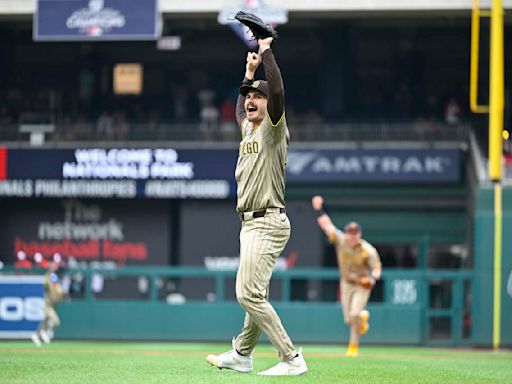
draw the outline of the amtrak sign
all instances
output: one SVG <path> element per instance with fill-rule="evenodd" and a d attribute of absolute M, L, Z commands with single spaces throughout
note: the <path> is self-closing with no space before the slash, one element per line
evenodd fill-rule
<path fill-rule="evenodd" d="M 459 180 L 460 174 L 459 154 L 458 150 L 404 150 L 330 150 L 312 151 L 302 150 L 290 151 L 288 158 L 287 173 L 287 181 L 294 182 L 315 182 L 319 181 L 330 182 L 341 182 L 345 181 L 354 182 L 454 182 Z"/>

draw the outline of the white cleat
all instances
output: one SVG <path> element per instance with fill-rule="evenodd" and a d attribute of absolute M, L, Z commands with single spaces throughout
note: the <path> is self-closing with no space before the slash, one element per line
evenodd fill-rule
<path fill-rule="evenodd" d="M 36 346 L 37 347 L 41 347 L 42 345 L 41 341 L 36 333 L 33 333 L 31 336 L 31 340 L 33 341 Z"/>
<path fill-rule="evenodd" d="M 40 338 L 44 343 L 49 344 L 51 341 L 50 337 L 47 332 L 42 330 L 39 334 L 40 334 Z"/>
<path fill-rule="evenodd" d="M 232 342 L 233 349 L 229 351 L 219 355 L 207 355 L 207 362 L 213 366 L 218 367 L 219 369 L 223 368 L 230 369 L 240 372 L 247 373 L 253 371 L 253 364 L 252 353 L 248 356 L 244 356 L 239 354 L 236 350 L 235 345 L 235 339 L 233 339 Z"/>
<path fill-rule="evenodd" d="M 280 362 L 273 367 L 265 371 L 257 373 L 258 375 L 269 376 L 293 376 L 300 375 L 306 373 L 308 369 L 306 363 L 302 354 L 302 348 L 298 351 L 298 356 L 290 360 L 291 361 Z"/>

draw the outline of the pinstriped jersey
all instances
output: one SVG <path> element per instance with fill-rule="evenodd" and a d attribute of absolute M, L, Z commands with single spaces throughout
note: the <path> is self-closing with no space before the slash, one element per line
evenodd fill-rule
<path fill-rule="evenodd" d="M 285 190 L 285 172 L 289 134 L 284 114 L 275 126 L 271 123 L 268 113 L 258 127 L 246 119 L 243 120 L 241 125 L 242 139 L 240 143 L 238 160 L 235 172 L 235 176 L 237 183 L 237 210 L 241 212 L 256 211 L 268 208 L 285 208 L 284 196 Z"/>

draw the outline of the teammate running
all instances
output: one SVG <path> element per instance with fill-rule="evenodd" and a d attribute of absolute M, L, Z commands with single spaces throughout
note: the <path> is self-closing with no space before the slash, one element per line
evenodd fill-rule
<path fill-rule="evenodd" d="M 60 325 L 60 320 L 55 309 L 55 304 L 63 299 L 63 290 L 56 272 L 59 267 L 59 261 L 52 260 L 48 265 L 48 269 L 44 278 L 44 299 L 45 303 L 44 308 L 44 318 L 39 325 L 36 333 L 32 334 L 31 338 L 35 345 L 39 347 L 42 345 L 41 341 L 49 344 L 53 335 L 53 330 Z"/>
<path fill-rule="evenodd" d="M 346 357 L 357 357 L 360 336 L 365 334 L 369 328 L 369 312 L 365 309 L 372 289 L 376 281 L 381 277 L 381 263 L 377 250 L 369 243 L 362 238 L 362 231 L 360 225 L 355 222 L 351 222 L 344 226 L 344 231 L 337 229 L 323 209 L 323 199 L 320 195 L 312 198 L 312 206 L 318 213 L 318 224 L 335 247 L 341 276 L 340 282 L 344 322 L 350 326 L 350 338 Z"/>

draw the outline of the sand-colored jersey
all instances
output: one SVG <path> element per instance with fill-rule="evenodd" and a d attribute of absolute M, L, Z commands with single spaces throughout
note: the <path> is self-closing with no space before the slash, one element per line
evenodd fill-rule
<path fill-rule="evenodd" d="M 59 282 L 56 274 L 48 271 L 45 275 L 43 284 L 45 296 L 45 304 L 49 306 L 54 306 L 58 302 L 62 300 L 63 294 L 62 287 Z"/>
<path fill-rule="evenodd" d="M 371 270 L 382 265 L 377 250 L 369 243 L 363 239 L 353 248 L 349 246 L 346 240 L 346 236 L 344 232 L 337 230 L 334 243 L 338 260 L 338 264 L 343 280 L 349 283 L 356 283 L 360 278 L 369 276 Z"/>
<path fill-rule="evenodd" d="M 242 212 L 257 211 L 268 208 L 285 208 L 285 173 L 289 133 L 284 114 L 274 126 L 267 114 L 258 127 L 254 127 L 252 123 L 245 119 L 241 123 L 242 138 L 239 149 L 239 155 L 235 172 L 235 176 L 237 183 L 237 211 Z"/>

